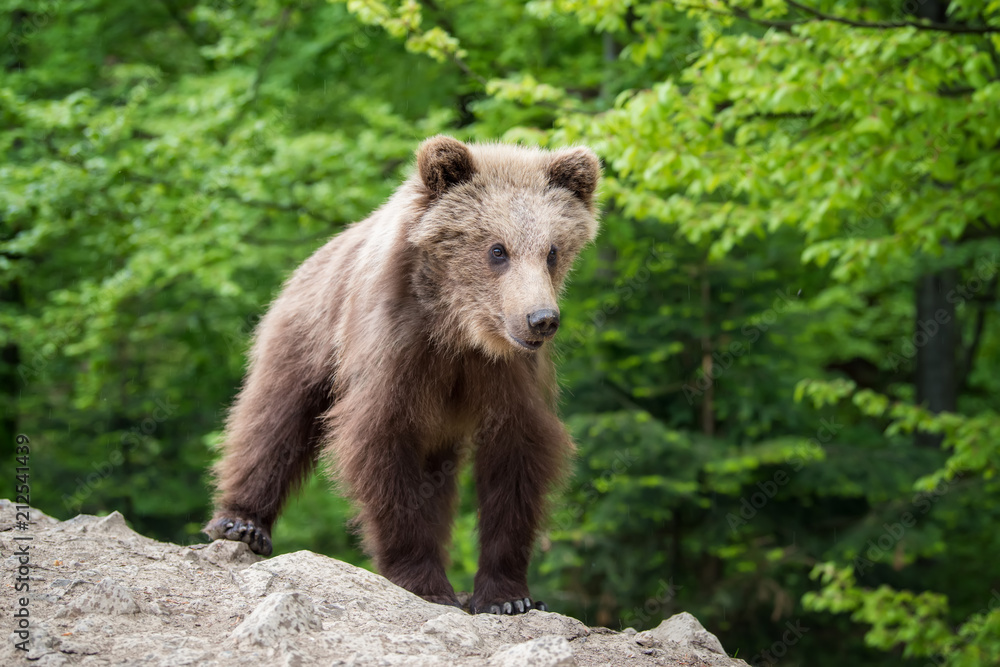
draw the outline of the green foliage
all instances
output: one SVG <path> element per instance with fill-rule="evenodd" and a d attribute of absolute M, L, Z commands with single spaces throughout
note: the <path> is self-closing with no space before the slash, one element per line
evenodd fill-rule
<path fill-rule="evenodd" d="M 0 152 L 0 438 L 10 461 L 15 431 L 32 436 L 32 502 L 57 516 L 120 509 L 142 532 L 182 542 L 195 540 L 210 507 L 207 478 L 225 409 L 241 380 L 249 335 L 285 276 L 327 238 L 377 207 L 407 172 L 414 146 L 433 133 L 554 146 L 587 142 L 605 159 L 602 237 L 583 256 L 566 295 L 558 347 L 565 417 L 580 447 L 575 474 L 559 496 L 532 568 L 532 591 L 555 608 L 599 624 L 645 628 L 677 610 L 690 610 L 750 662 L 796 664 L 994 664 L 1000 660 L 998 496 L 1000 361 L 997 285 L 1000 268 L 1000 5 L 977 0 L 851 5 L 833 0 L 652 3 L 569 0 L 458 2 L 215 0 L 35 3 L 0 1 Z M 369 566 L 347 524 L 353 510 L 317 476 L 290 505 L 274 532 L 279 551 L 308 548 Z M 450 575 L 458 588 L 470 589 L 477 559 L 472 481 L 465 474 Z M 955 372 L 953 409 L 930 409 L 923 372 L 942 366 Z M 950 276 L 940 295 L 949 306 L 928 318 L 917 305 L 926 276 Z M 927 355 L 950 334 L 956 342 L 942 358 Z"/>
<path fill-rule="evenodd" d="M 807 593 L 804 602 L 816 610 L 828 610 L 836 613 L 851 612 L 852 619 L 872 626 L 865 636 L 870 645 L 888 651 L 899 645 L 904 646 L 903 656 L 909 658 L 947 656 L 947 664 L 968 667 L 997 663 L 1000 657 L 1000 595 L 995 592 L 986 605 L 953 630 L 948 618 L 948 601 L 945 595 L 929 592 L 896 591 L 884 585 L 872 591 L 864 591 L 858 588 L 851 568 L 838 569 L 830 563 L 816 567 L 812 575 L 824 583 L 821 593 Z"/>

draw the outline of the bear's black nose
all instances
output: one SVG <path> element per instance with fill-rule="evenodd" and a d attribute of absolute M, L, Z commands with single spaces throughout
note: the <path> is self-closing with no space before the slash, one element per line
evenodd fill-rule
<path fill-rule="evenodd" d="M 527 319 L 528 326 L 533 333 L 547 338 L 553 336 L 558 328 L 559 324 L 559 315 L 558 311 L 551 309 L 541 309 L 528 314 Z"/>

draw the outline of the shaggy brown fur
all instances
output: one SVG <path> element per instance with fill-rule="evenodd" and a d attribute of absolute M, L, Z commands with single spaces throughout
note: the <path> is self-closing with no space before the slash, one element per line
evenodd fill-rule
<path fill-rule="evenodd" d="M 546 344 L 558 325 L 557 295 L 577 253 L 598 231 L 592 199 L 601 170 L 594 154 L 584 147 L 553 152 L 503 145 L 468 145 L 443 136 L 426 140 L 417 153 L 417 171 L 381 209 L 324 245 L 293 274 L 257 329 L 246 382 L 229 415 L 223 458 L 217 465 L 217 512 L 205 530 L 211 537 L 246 541 L 256 553 L 271 553 L 270 530 L 287 496 L 325 455 L 344 489 L 359 504 L 362 536 L 382 575 L 432 602 L 458 604 L 444 571 L 456 498 L 456 475 L 465 454 L 474 451 L 474 472 L 480 511 L 481 553 L 471 610 L 515 613 L 532 608 L 526 575 L 532 544 L 544 514 L 544 495 L 559 477 L 574 446 L 554 412 L 555 382 Z"/>

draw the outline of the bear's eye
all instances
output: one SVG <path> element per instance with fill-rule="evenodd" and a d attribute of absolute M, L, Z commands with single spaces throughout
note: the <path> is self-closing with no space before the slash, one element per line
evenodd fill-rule
<path fill-rule="evenodd" d="M 491 247 L 490 252 L 491 259 L 495 262 L 503 260 L 507 258 L 507 252 L 503 245 L 499 244 L 496 244 Z"/>
<path fill-rule="evenodd" d="M 553 245 L 552 245 L 549 252 L 547 257 L 547 261 L 550 266 L 554 266 L 556 262 L 557 258 L 557 248 Z"/>

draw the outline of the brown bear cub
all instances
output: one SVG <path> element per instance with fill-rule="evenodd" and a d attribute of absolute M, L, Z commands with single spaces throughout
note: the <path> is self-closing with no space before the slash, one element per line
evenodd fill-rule
<path fill-rule="evenodd" d="M 456 476 L 465 454 L 473 451 L 481 553 L 470 606 L 471 612 L 518 613 L 545 606 L 531 599 L 526 575 L 533 542 L 544 513 L 544 496 L 561 474 L 574 445 L 554 411 L 556 384 L 547 344 L 560 325 L 557 297 L 577 252 L 595 237 L 597 226 L 593 198 L 600 174 L 599 161 L 588 148 L 574 148 L 551 152 L 509 145 L 468 145 L 440 135 L 423 142 L 417 153 L 417 173 L 405 182 L 382 208 L 329 241 L 295 271 L 257 328 L 247 377 L 228 418 L 222 459 L 217 466 L 217 511 L 205 529 L 208 536 L 246 542 L 256 554 L 271 554 L 270 530 L 288 495 L 324 456 L 345 492 L 358 504 L 363 543 L 385 578 L 432 602 L 459 606 L 444 569 L 457 493 Z"/>

